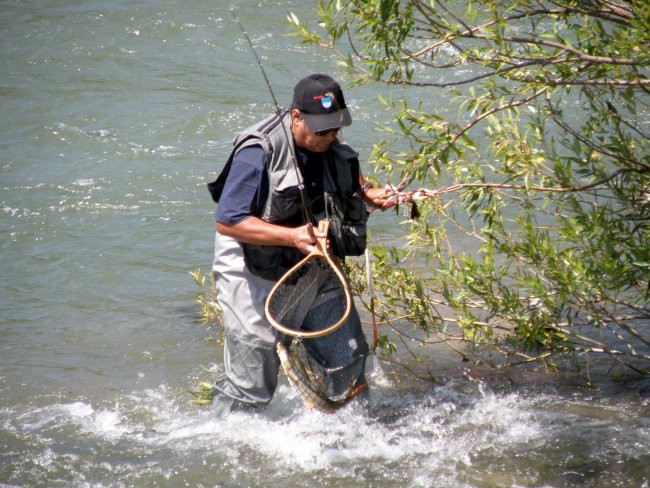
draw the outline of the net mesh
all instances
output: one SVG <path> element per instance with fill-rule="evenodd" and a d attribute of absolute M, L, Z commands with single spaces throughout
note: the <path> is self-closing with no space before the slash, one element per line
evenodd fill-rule
<path fill-rule="evenodd" d="M 282 367 L 290 382 L 304 403 L 309 408 L 314 408 L 327 413 L 333 413 L 346 404 L 365 389 L 365 381 L 359 381 L 358 372 L 358 365 L 353 361 L 349 364 L 333 368 L 325 366 L 309 352 L 314 342 L 322 342 L 322 338 L 312 339 L 305 339 L 295 338 L 287 345 L 283 343 L 278 345 L 278 350 L 281 360 Z M 338 351 L 344 350 L 341 347 Z"/>
<path fill-rule="evenodd" d="M 315 332 L 326 328 L 337 322 L 345 312 L 345 300 L 330 300 L 334 296 L 341 296 L 343 292 L 342 284 L 336 279 L 331 279 L 333 274 L 327 261 L 318 258 L 305 262 L 301 267 L 294 271 L 286 281 L 276 288 L 274 293 L 269 297 L 268 306 L 268 313 L 276 321 L 286 327 L 298 331 Z M 325 301 L 330 301 L 329 310 L 318 306 Z"/>
<path fill-rule="evenodd" d="M 363 389 L 363 354 L 359 352 L 366 341 L 360 336 L 360 327 L 353 326 L 359 318 L 356 314 L 333 332 L 314 338 L 289 338 L 279 345 L 278 351 L 283 368 L 294 388 L 308 407 L 331 413 L 345 404 Z M 275 294 L 269 298 L 268 311 L 273 318 L 284 326 L 297 331 L 313 332 L 324 329 L 337 322 L 345 312 L 345 297 L 343 286 L 325 260 L 316 259 L 307 262 L 276 290 Z"/>

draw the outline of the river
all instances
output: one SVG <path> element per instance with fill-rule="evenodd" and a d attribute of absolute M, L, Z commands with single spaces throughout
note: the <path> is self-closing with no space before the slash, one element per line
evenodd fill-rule
<path fill-rule="evenodd" d="M 284 378 L 269 409 L 252 414 L 237 413 L 218 421 L 209 408 L 194 404 L 188 391 L 222 371 L 221 350 L 208 339 L 215 333 L 198 324 L 194 299 L 197 289 L 187 272 L 211 267 L 214 207 L 204 186 L 225 162 L 234 133 L 273 111 L 272 101 L 254 59 L 229 12 L 230 1 L 29 0 L 0 2 L 0 436 L 0 486 L 95 487 L 262 487 L 273 486 L 374 487 L 523 487 L 605 486 L 648 487 L 650 482 L 650 384 L 646 381 L 603 380 L 594 389 L 565 376 L 521 372 L 515 380 L 469 375 L 457 357 L 440 350 L 430 364 L 437 382 L 419 381 L 371 357 L 370 396 L 332 416 L 306 411 Z M 310 17 L 311 3 L 261 0 L 239 2 L 237 12 L 254 41 L 280 104 L 289 104 L 294 82 L 309 72 L 336 72 L 335 60 L 326 53 L 296 44 L 287 34 L 286 15 L 291 11 L 304 19 Z M 376 100 L 381 86 L 345 90 L 355 122 L 344 134 L 365 162 L 372 148 L 374 123 L 385 116 Z M 397 239 L 401 230 L 394 215 L 371 216 L 374 239 Z"/>

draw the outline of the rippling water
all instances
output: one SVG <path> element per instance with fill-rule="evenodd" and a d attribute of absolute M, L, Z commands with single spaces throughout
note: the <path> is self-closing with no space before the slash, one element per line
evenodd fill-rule
<path fill-rule="evenodd" d="M 231 2 L 209 1 L 0 1 L 0 401 L 0 486 L 302 486 L 312 483 L 322 486 L 648 486 L 649 438 L 648 383 L 610 384 L 594 391 L 541 375 L 523 377 L 513 384 L 463 375 L 456 358 L 441 351 L 435 353 L 436 385 L 391 373 L 387 365 L 375 365 L 370 398 L 331 417 L 305 411 L 284 381 L 268 410 L 251 415 L 234 414 L 224 422 L 191 402 L 187 391 L 221 369 L 220 350 L 206 340 L 211 333 L 196 323 L 193 296 L 197 290 L 187 273 L 196 267 L 210 268 L 214 210 L 204 185 L 224 163 L 233 134 L 273 110 L 271 100 L 257 67 L 228 11 Z M 281 105 L 289 103 L 294 82 L 309 71 L 335 72 L 335 61 L 323 53 L 294 44 L 285 34 L 284 19 L 290 10 L 305 18 L 312 6 L 290 1 L 240 2 L 237 9 L 261 56 Z M 356 120 L 345 136 L 366 158 L 371 150 L 373 122 L 384 116 L 375 101 L 377 87 L 350 89 L 345 94 Z M 393 216 L 373 215 L 373 235 L 392 238 L 399 229 Z"/>

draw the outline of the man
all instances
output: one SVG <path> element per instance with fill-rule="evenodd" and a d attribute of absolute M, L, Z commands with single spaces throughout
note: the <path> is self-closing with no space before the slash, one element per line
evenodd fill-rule
<path fill-rule="evenodd" d="M 331 219 L 334 231 L 329 236 L 330 250 L 339 257 L 361 254 L 365 247 L 366 204 L 383 208 L 391 206 L 388 191 L 370 187 L 359 173 L 358 154 L 337 137 L 340 129 L 353 123 L 340 86 L 328 75 L 312 74 L 295 85 L 292 109 L 270 117 L 244 131 L 235 139 L 233 152 L 219 179 L 210 185 L 213 198 L 219 203 L 216 213 L 215 255 L 213 271 L 217 284 L 217 299 L 223 311 L 225 337 L 224 358 L 226 377 L 215 385 L 214 399 L 219 415 L 225 415 L 233 408 L 265 406 L 272 399 L 277 383 L 279 361 L 275 352 L 279 336 L 264 316 L 264 303 L 273 285 L 290 267 L 315 248 L 316 238 L 323 236 L 315 223 L 326 217 Z M 365 384 L 364 369 L 368 347 L 362 332 L 358 312 L 354 309 L 341 329 L 350 336 L 347 366 L 355 377 L 355 386 Z M 313 226 L 306 221 L 313 217 Z"/>

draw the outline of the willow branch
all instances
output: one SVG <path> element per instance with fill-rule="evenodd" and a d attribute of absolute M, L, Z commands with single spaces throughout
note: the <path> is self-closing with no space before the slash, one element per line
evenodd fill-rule
<path fill-rule="evenodd" d="M 592 150 L 598 153 L 616 160 L 622 161 L 640 168 L 645 172 L 650 171 L 650 168 L 642 162 L 626 157 L 619 153 L 616 154 L 606 151 L 601 147 L 596 145 L 591 141 L 586 138 L 571 127 L 560 117 L 558 117 L 557 111 L 547 101 L 547 105 L 554 121 L 563 129 L 570 133 L 574 137 Z"/>
<path fill-rule="evenodd" d="M 479 115 L 472 120 L 464 127 L 456 132 L 451 138 L 437 153 L 436 157 L 442 154 L 446 151 L 462 136 L 484 119 L 492 115 L 501 111 L 510 109 L 528 103 L 546 92 L 547 88 L 545 87 L 525 98 L 507 103 L 507 104 L 496 107 Z M 397 190 L 400 191 L 410 184 L 414 176 L 413 174 L 409 175 L 407 174 L 397 186 Z"/>
<path fill-rule="evenodd" d="M 571 80 L 545 79 L 542 81 L 536 78 L 522 77 L 516 77 L 516 80 L 520 82 L 537 83 L 542 83 L 553 86 L 619 86 L 626 87 L 624 86 L 635 87 L 650 86 L 650 80 L 646 79 L 632 80 Z"/>
<path fill-rule="evenodd" d="M 578 187 L 552 187 L 530 186 L 496 183 L 463 183 L 452 185 L 448 187 L 434 190 L 424 188 L 412 191 L 396 191 L 395 193 L 401 203 L 407 203 L 414 200 L 436 197 L 443 194 L 457 192 L 466 189 L 502 189 L 520 191 L 528 191 L 552 193 L 560 194 L 573 192 L 577 193 L 586 191 L 602 185 L 622 174 L 627 173 L 646 173 L 646 171 L 641 171 L 630 168 L 621 168 L 613 173 L 592 183 Z"/>

